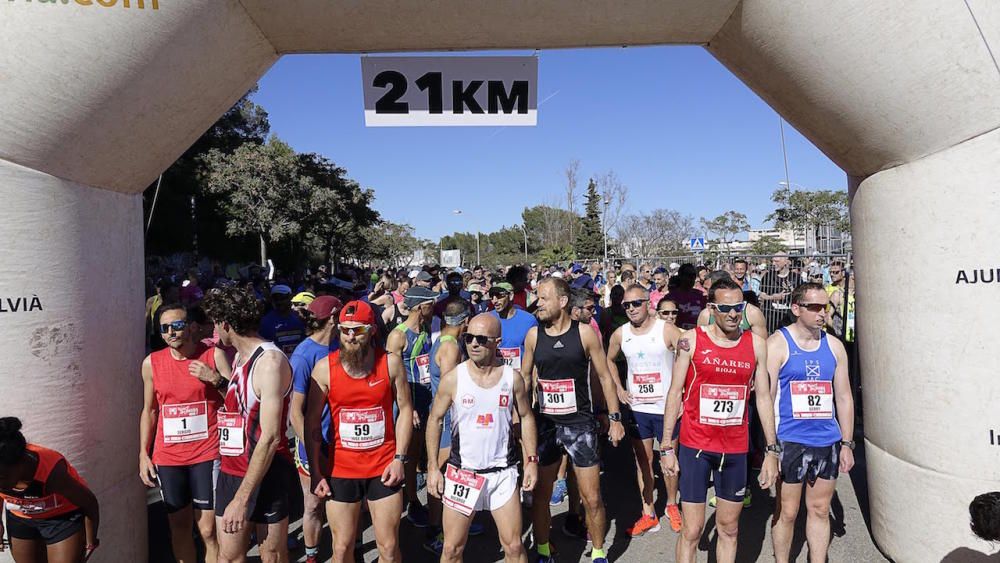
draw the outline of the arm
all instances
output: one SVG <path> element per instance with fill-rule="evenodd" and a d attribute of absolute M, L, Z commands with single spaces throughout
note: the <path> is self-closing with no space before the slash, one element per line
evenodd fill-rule
<path fill-rule="evenodd" d="M 215 347 L 213 356 L 216 366 L 216 372 L 228 382 L 232 377 L 232 369 L 225 351 L 220 347 Z"/>
<path fill-rule="evenodd" d="M 710 323 L 710 318 L 711 312 L 706 306 L 699 314 L 696 325 L 701 326 L 708 326 Z"/>
<path fill-rule="evenodd" d="M 521 371 L 521 376 L 525 383 L 525 385 L 530 397 L 534 394 L 535 385 L 534 384 L 534 355 L 539 327 L 531 327 L 526 335 L 522 360 Z"/>
<path fill-rule="evenodd" d="M 87 551 L 91 551 L 99 545 L 98 532 L 100 520 L 99 502 L 91 490 L 83 483 L 69 475 L 66 461 L 61 460 L 53 469 L 45 485 L 45 491 L 61 495 L 80 508 L 84 515 L 85 521 L 85 532 Z"/>
<path fill-rule="evenodd" d="M 607 365 L 607 359 L 598 336 L 591 330 L 580 330 L 581 340 L 585 351 L 590 359 L 592 373 L 596 373 L 601 385 L 608 408 L 609 414 L 621 413 L 615 385 L 611 378 Z M 624 428 L 620 420 L 610 422 L 609 429 L 609 437 L 613 445 L 617 446 L 624 435 Z"/>
<path fill-rule="evenodd" d="M 756 406 L 767 445 L 776 444 L 774 410 L 770 377 L 768 373 L 767 342 L 755 334 L 752 336 L 756 360 L 754 383 L 756 390 Z M 768 489 L 775 481 L 778 475 L 778 456 L 767 451 L 760 473 L 758 477 L 758 481 L 762 489 Z"/>
<path fill-rule="evenodd" d="M 834 390 L 838 423 L 841 429 L 842 441 L 852 441 L 854 436 L 854 408 L 853 397 L 849 377 L 848 360 L 844 346 L 840 340 L 832 336 L 827 336 L 829 345 L 837 361 L 837 365 L 834 377 Z M 840 454 L 840 471 L 844 473 L 849 472 L 854 466 L 854 461 L 853 449 L 841 445 Z"/>
<path fill-rule="evenodd" d="M 222 522 L 224 531 L 231 533 L 239 532 L 247 523 L 247 504 L 251 493 L 259 486 L 271 464 L 282 439 L 284 393 L 291 384 L 291 370 L 283 354 L 279 352 L 265 352 L 258 360 L 254 368 L 255 376 L 253 383 L 260 400 L 259 416 L 260 420 L 260 436 L 249 461 L 247 472 L 235 494 L 233 500 L 226 509 Z"/>
<path fill-rule="evenodd" d="M 522 486 L 523 490 L 533 490 L 537 479 L 538 462 L 527 462 L 527 456 L 537 456 L 537 430 L 530 395 L 521 377 L 515 377 L 513 390 L 516 410 L 520 418 L 521 430 L 521 439 L 522 449 L 525 453 L 524 473 Z"/>
<path fill-rule="evenodd" d="M 752 305 L 748 304 L 747 315 L 747 319 L 750 324 L 750 329 L 753 333 L 766 341 L 768 337 L 767 325 L 766 320 L 760 308 Z"/>
<path fill-rule="evenodd" d="M 444 481 L 441 472 L 442 461 L 438 457 L 440 453 L 440 443 L 442 431 L 442 423 L 446 413 L 450 407 L 457 387 L 456 374 L 453 367 L 442 376 L 428 418 L 428 424 L 425 431 L 427 462 L 427 485 L 428 493 L 440 498 L 444 490 Z"/>
<path fill-rule="evenodd" d="M 219 388 L 228 382 L 231 377 L 231 368 L 223 350 L 217 347 L 213 351 L 213 360 L 215 364 L 214 369 L 207 364 L 199 360 L 192 361 L 189 365 L 188 370 L 191 375 L 197 378 L 205 383 L 214 387 Z"/>
<path fill-rule="evenodd" d="M 621 350 L 622 328 L 616 329 L 610 339 L 607 357 L 607 367 L 616 390 L 620 403 L 632 404 L 633 398 L 629 392 L 622 386 L 619 372 L 614 358 L 618 357 Z"/>
<path fill-rule="evenodd" d="M 389 376 L 394 389 L 398 412 L 397 420 L 406 421 L 412 420 L 414 415 L 411 400 L 410 390 L 403 367 L 401 355 L 397 354 L 389 354 L 388 359 Z M 408 450 L 413 431 L 413 425 L 404 423 L 395 426 L 396 450 L 396 455 L 404 456 Z M 397 485 L 403 481 L 403 463 L 398 459 L 394 459 L 383 473 L 382 480 L 384 484 L 391 487 Z"/>
<path fill-rule="evenodd" d="M 316 366 L 310 366 L 305 357 L 298 355 L 293 355 L 289 360 L 291 364 L 293 374 L 292 391 L 289 409 L 289 420 L 293 428 L 296 437 L 300 442 L 305 443 L 305 416 L 307 404 L 306 400 L 310 387 L 313 370 Z M 315 365 L 326 364 L 328 370 L 329 361 L 322 357 Z M 325 393 L 320 397 L 325 398 Z"/>
<path fill-rule="evenodd" d="M 151 359 L 147 356 L 142 364 L 141 375 L 143 382 L 143 405 L 139 422 L 139 476 L 144 485 L 151 488 L 157 485 L 156 481 L 157 475 L 155 467 L 150 458 L 150 452 L 158 418 L 158 407 L 152 377 Z"/>
<path fill-rule="evenodd" d="M 671 444 L 674 428 L 677 423 L 681 409 L 685 382 L 691 359 L 695 351 L 696 335 L 695 330 L 688 330 L 681 334 L 676 345 L 675 359 L 672 372 L 671 383 L 665 404 L 663 435 L 660 440 L 661 448 L 661 468 L 664 474 L 668 476 L 675 475 L 679 469 L 676 454 L 672 448 L 664 447 L 663 444 Z"/>
<path fill-rule="evenodd" d="M 767 360 L 766 365 L 769 377 L 770 389 L 770 394 L 772 401 L 772 405 L 776 397 L 778 386 L 779 373 L 781 368 L 787 360 L 788 350 L 787 342 L 781 334 L 777 333 L 768 338 L 766 342 L 767 350 Z"/>
<path fill-rule="evenodd" d="M 302 395 L 306 405 L 301 438 L 305 439 L 307 458 L 311 460 L 318 460 L 323 459 L 322 448 L 324 437 L 322 430 L 322 415 L 329 392 L 329 360 L 320 360 L 313 368 L 309 382 L 309 392 L 305 394 L 294 392 L 292 400 L 294 405 L 295 395 Z M 319 463 L 310 463 L 311 489 L 316 496 L 323 498 L 330 496 L 329 486 L 324 477 Z"/>

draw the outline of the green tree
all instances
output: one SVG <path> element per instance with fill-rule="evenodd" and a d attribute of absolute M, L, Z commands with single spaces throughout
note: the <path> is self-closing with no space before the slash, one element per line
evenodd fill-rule
<path fill-rule="evenodd" d="M 769 255 L 781 252 L 786 252 L 787 248 L 780 238 L 772 235 L 768 235 L 760 238 L 752 242 L 750 248 L 751 254 L 758 255 Z"/>
<path fill-rule="evenodd" d="M 595 181 L 591 179 L 587 188 L 584 220 L 575 242 L 576 255 L 580 258 L 591 259 L 603 257 L 604 243 L 600 212 L 601 198 L 597 191 L 597 186 Z"/>
<path fill-rule="evenodd" d="M 812 234 L 814 241 L 819 227 L 829 225 L 842 232 L 850 232 L 849 200 L 847 192 L 838 190 L 792 190 L 786 185 L 776 190 L 770 199 L 778 206 L 767 218 L 779 229 L 788 228 L 805 230 L 807 234 Z"/>
<path fill-rule="evenodd" d="M 750 229 L 750 224 L 745 214 L 735 211 L 730 210 L 710 220 L 703 217 L 701 221 L 702 226 L 705 231 L 718 235 L 716 242 L 720 250 L 729 251 L 730 243 L 734 240 L 736 235 Z"/>
<path fill-rule="evenodd" d="M 571 212 L 552 205 L 538 205 L 533 207 L 526 207 L 522 212 L 522 221 L 528 233 L 529 253 L 535 253 L 544 248 L 566 245 L 571 245 L 574 241 L 570 236 L 570 232 L 579 232 L 581 219 Z"/>
<path fill-rule="evenodd" d="M 399 224 L 386 221 L 381 221 L 363 230 L 366 246 L 363 252 L 359 257 L 373 263 L 383 263 L 395 268 L 404 267 L 410 265 L 415 252 L 422 249 L 424 242 L 415 237 L 413 227 L 407 224 Z"/>
<path fill-rule="evenodd" d="M 267 144 L 245 143 L 229 154 L 217 149 L 210 150 L 204 158 L 208 168 L 207 187 L 210 192 L 221 197 L 227 235 L 234 237 L 254 235 L 259 239 L 261 265 L 267 261 L 267 244 L 297 236 L 301 232 L 303 219 L 309 212 L 309 198 L 313 185 L 311 178 L 300 173 L 300 164 L 297 154 L 285 143 L 273 136 Z"/>

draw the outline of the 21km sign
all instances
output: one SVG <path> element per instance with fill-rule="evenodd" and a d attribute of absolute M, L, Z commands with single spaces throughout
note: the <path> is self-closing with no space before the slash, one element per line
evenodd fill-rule
<path fill-rule="evenodd" d="M 537 57 L 361 57 L 366 126 L 534 126 L 537 122 Z"/>

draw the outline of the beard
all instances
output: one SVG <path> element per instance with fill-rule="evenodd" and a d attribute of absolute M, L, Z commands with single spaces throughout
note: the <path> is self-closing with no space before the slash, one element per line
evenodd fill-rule
<path fill-rule="evenodd" d="M 340 353 L 340 357 L 342 364 L 351 368 L 357 368 L 361 367 L 365 359 L 368 348 L 358 343 L 344 343 L 341 344 Z"/>

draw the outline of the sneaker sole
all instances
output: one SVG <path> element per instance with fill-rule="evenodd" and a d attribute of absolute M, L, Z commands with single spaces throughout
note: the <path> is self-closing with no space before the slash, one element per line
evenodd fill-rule
<path fill-rule="evenodd" d="M 652 533 L 657 532 L 661 530 L 661 527 L 658 523 L 657 525 L 646 530 L 636 535 L 634 534 L 630 534 L 630 537 L 635 538 L 641 537 L 648 533 Z"/>

